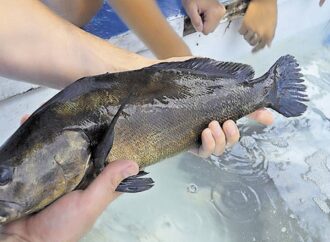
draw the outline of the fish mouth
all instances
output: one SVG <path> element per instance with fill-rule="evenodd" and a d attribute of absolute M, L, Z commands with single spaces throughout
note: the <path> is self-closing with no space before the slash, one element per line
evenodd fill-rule
<path fill-rule="evenodd" d="M 16 218 L 18 218 L 21 213 L 23 209 L 23 207 L 19 204 L 15 202 L 0 200 L 0 224 L 4 224 L 9 222 L 15 219 Z"/>

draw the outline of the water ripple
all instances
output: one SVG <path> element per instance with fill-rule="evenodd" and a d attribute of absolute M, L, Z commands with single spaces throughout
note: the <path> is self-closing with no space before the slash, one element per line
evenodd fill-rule
<path fill-rule="evenodd" d="M 259 214 L 261 207 L 260 200 L 256 191 L 251 187 L 247 185 L 243 184 L 239 182 L 232 182 L 230 183 L 225 183 L 220 186 L 216 186 L 212 188 L 211 193 L 211 200 L 214 206 L 219 213 L 228 220 L 242 223 L 250 221 L 254 219 Z"/>
<path fill-rule="evenodd" d="M 309 167 L 307 172 L 301 177 L 307 181 L 311 181 L 318 187 L 321 194 L 319 195 L 314 195 L 313 200 L 324 213 L 329 214 L 330 212 L 329 202 L 330 200 L 330 154 L 324 150 L 318 150 L 311 155 L 306 157 L 305 160 Z"/>
<path fill-rule="evenodd" d="M 226 152 L 220 157 L 212 156 L 211 158 L 212 162 L 222 170 L 228 173 L 238 175 L 243 179 L 250 181 L 266 182 L 270 179 L 267 173 L 268 164 L 265 153 L 258 145 L 256 141 L 253 137 L 249 136 L 245 136 L 241 138 L 239 143 L 234 146 L 231 150 Z"/>

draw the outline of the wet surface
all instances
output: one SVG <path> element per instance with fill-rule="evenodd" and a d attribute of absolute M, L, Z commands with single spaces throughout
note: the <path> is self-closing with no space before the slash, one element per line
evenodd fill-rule
<path fill-rule="evenodd" d="M 330 241 L 330 51 L 329 47 L 321 46 L 322 41 L 321 37 L 310 44 L 313 48 L 308 52 L 301 52 L 301 47 L 291 48 L 288 42 L 274 50 L 273 55 L 264 60 L 262 55 L 251 58 L 250 62 L 260 74 L 264 68 L 272 63 L 277 56 L 288 52 L 294 54 L 300 63 L 306 80 L 307 90 L 310 100 L 307 112 L 301 117 L 290 119 L 275 114 L 276 120 L 274 125 L 266 127 L 246 119 L 238 121 L 241 134 L 240 142 L 221 156 L 203 160 L 190 153 L 182 154 L 155 165 L 147 169 L 155 181 L 155 187 L 146 193 L 122 196 L 109 207 L 92 230 L 83 241 L 172 241 L 206 241 L 210 242 L 221 241 L 235 242 L 242 241 Z M 295 46 L 298 40 L 290 42 Z M 260 59 L 265 66 L 260 64 Z"/>

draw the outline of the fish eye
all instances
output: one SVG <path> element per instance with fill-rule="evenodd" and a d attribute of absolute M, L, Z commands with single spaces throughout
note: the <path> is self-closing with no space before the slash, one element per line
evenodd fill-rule
<path fill-rule="evenodd" d="M 0 186 L 3 186 L 7 184 L 11 181 L 12 181 L 13 174 L 13 170 L 9 167 L 0 166 Z"/>

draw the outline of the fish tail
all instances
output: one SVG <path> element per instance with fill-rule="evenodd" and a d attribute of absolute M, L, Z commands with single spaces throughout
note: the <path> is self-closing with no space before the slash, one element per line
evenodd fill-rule
<path fill-rule="evenodd" d="M 306 92 L 305 94 L 306 87 L 303 83 L 302 75 L 298 64 L 294 57 L 290 55 L 286 55 L 279 58 L 276 62 L 270 69 L 266 75 L 274 81 L 274 84 L 267 97 L 266 96 L 266 100 L 270 107 L 280 113 L 286 117 L 295 117 L 299 116 L 305 112 L 307 107 L 303 102 L 308 101 Z"/>

